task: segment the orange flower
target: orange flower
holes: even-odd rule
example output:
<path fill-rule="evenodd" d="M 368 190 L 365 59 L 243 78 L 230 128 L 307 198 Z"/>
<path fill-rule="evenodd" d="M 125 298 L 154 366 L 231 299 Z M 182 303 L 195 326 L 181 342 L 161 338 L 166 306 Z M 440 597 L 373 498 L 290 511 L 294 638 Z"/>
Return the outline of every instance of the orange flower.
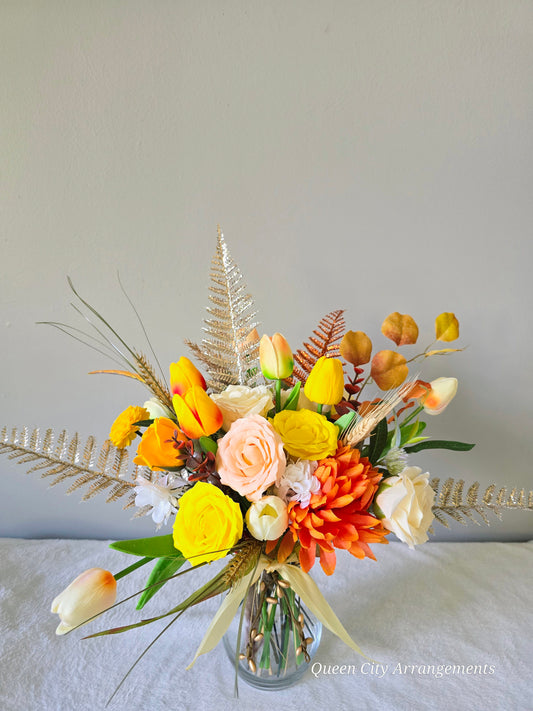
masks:
<path fill-rule="evenodd" d="M 183 396 L 188 389 L 194 385 L 200 386 L 204 391 L 206 388 L 206 382 L 202 375 L 190 360 L 185 357 L 181 357 L 177 363 L 170 363 L 170 382 L 172 394 L 178 394 Z"/>
<path fill-rule="evenodd" d="M 184 464 L 182 446 L 187 437 L 178 427 L 176 423 L 167 418 L 157 418 L 146 430 L 138 447 L 134 463 L 158 471 L 165 471 L 177 469 Z"/>
<path fill-rule="evenodd" d="M 221 411 L 216 404 L 199 385 L 192 385 L 185 393 L 183 397 L 177 394 L 173 395 L 173 405 L 181 428 L 186 435 L 192 439 L 196 439 L 203 436 L 208 436 L 216 432 L 222 426 L 223 416 Z"/>
<path fill-rule="evenodd" d="M 146 408 L 137 406 L 130 406 L 120 414 L 115 420 L 110 431 L 109 438 L 115 447 L 122 449 L 130 445 L 135 438 L 139 428 L 136 423 L 141 421 L 150 419 L 150 414 Z"/>
<path fill-rule="evenodd" d="M 361 559 L 366 556 L 375 558 L 368 544 L 376 542 L 388 543 L 384 536 L 388 533 L 378 519 L 367 512 L 371 504 L 382 475 L 373 468 L 369 460 L 360 456 L 360 451 L 339 444 L 335 456 L 321 460 L 314 474 L 320 480 L 321 492 L 312 495 L 308 507 L 303 508 L 296 502 L 289 502 L 289 526 L 294 541 L 299 540 L 301 546 L 299 556 L 302 569 L 306 572 L 314 565 L 317 544 L 320 550 L 320 562 L 325 574 L 330 575 L 335 571 L 336 559 L 335 548 L 348 550 L 354 556 Z M 288 547 L 285 541 L 284 554 Z"/>

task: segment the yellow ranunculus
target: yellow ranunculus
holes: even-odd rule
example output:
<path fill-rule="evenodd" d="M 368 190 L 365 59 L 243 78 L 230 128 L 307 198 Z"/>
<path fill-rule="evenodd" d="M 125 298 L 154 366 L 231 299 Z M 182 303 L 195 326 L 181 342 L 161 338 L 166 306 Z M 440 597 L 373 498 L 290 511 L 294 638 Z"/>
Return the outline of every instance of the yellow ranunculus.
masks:
<path fill-rule="evenodd" d="M 173 528 L 173 540 L 175 546 L 192 565 L 196 565 L 224 557 L 243 535 L 243 518 L 239 505 L 212 483 L 198 482 L 180 498 L 178 511 Z"/>
<path fill-rule="evenodd" d="M 329 358 L 322 356 L 317 361 L 307 379 L 304 388 L 304 394 L 314 403 L 333 405 L 337 404 L 343 399 L 344 385 L 344 375 L 341 361 L 336 358 Z"/>
<path fill-rule="evenodd" d="M 292 456 L 308 460 L 318 460 L 332 455 L 336 452 L 339 427 L 328 421 L 325 416 L 307 409 L 303 409 L 295 411 L 284 410 L 275 415 L 271 423 L 281 437 L 285 449 Z"/>

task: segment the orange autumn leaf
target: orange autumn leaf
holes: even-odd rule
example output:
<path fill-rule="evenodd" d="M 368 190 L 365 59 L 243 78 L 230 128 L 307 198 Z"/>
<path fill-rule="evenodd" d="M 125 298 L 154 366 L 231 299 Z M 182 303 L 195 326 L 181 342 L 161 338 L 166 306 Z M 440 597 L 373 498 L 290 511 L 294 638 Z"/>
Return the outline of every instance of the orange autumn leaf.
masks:
<path fill-rule="evenodd" d="M 404 382 L 408 375 L 408 367 L 404 356 L 394 351 L 388 350 L 381 350 L 373 357 L 371 367 L 371 376 L 380 389 L 385 390 L 390 390 L 399 386 Z"/>
<path fill-rule="evenodd" d="M 450 342 L 456 340 L 459 336 L 459 323 L 454 313 L 448 312 L 442 312 L 436 319 L 435 323 L 436 339 L 440 341 Z"/>
<path fill-rule="evenodd" d="M 358 366 L 368 363 L 370 359 L 372 350 L 372 343 L 369 337 L 363 331 L 348 331 L 344 336 L 340 344 L 340 354 L 346 361 L 357 367 Z"/>
<path fill-rule="evenodd" d="M 389 315 L 382 324 L 381 330 L 384 335 L 391 340 L 398 346 L 415 344 L 418 338 L 418 326 L 412 317 L 407 314 L 401 314 L 397 311 Z"/>
<path fill-rule="evenodd" d="M 431 383 L 418 379 L 413 382 L 409 390 L 405 394 L 402 399 L 406 403 L 409 399 L 419 398 L 427 394 L 431 389 Z"/>

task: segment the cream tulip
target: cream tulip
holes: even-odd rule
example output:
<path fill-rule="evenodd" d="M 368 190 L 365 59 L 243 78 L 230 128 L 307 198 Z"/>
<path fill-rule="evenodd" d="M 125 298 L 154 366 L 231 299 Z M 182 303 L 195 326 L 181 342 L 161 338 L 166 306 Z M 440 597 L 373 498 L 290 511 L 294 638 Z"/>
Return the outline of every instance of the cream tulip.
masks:
<path fill-rule="evenodd" d="M 254 538 L 261 540 L 275 540 L 279 538 L 287 528 L 288 524 L 288 515 L 287 506 L 283 500 L 276 496 L 270 495 L 262 498 L 251 505 L 246 514 L 246 522 L 248 529 Z"/>
<path fill-rule="evenodd" d="M 458 385 L 457 379 L 452 377 L 440 377 L 430 382 L 431 390 L 420 398 L 420 404 L 423 405 L 426 414 L 433 415 L 437 415 L 443 412 L 444 410 L 454 397 L 457 391 Z"/>
<path fill-rule="evenodd" d="M 56 630 L 56 635 L 62 635 L 74 628 L 84 623 L 94 616 L 112 606 L 116 599 L 116 580 L 110 572 L 99 568 L 92 568 L 83 572 L 64 590 L 52 601 L 51 612 L 59 614 L 61 621 Z"/>

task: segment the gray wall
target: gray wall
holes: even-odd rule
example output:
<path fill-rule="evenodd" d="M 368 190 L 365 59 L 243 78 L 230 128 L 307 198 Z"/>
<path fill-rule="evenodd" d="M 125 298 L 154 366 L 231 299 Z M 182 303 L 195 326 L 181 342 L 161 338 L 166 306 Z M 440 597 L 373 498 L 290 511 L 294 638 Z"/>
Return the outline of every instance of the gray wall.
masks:
<path fill-rule="evenodd" d="M 103 358 L 47 327 L 33 325 L 38 320 L 76 321 L 65 276 L 135 344 L 145 345 L 117 284 L 117 268 L 139 308 L 164 364 L 184 354 L 183 337 L 198 339 L 206 300 L 208 271 L 219 223 L 257 301 L 266 333 L 281 330 L 296 348 L 328 310 L 345 307 L 349 328 L 369 331 L 378 347 L 386 347 L 378 328 L 390 311 L 410 313 L 419 321 L 423 346 L 431 339 L 435 314 L 454 310 L 461 320 L 463 354 L 429 363 L 421 376 L 455 375 L 461 389 L 449 410 L 430 422 L 432 435 L 477 442 L 469 454 L 418 455 L 416 462 L 436 476 L 532 486 L 531 235 L 533 172 L 533 2 L 509 0 L 367 2 L 357 1 L 115 1 L 5 0 L 0 3 L 1 115 L 2 134 L 0 272 L 1 420 L 7 424 L 64 427 L 104 439 L 116 414 L 129 404 L 144 402 L 144 391 L 132 381 L 86 373 L 111 365 Z M 130 514 L 100 498 L 86 504 L 13 465 L 0 459 L 0 535 L 22 536 L 135 537 L 153 532 L 151 520 L 130 521 Z M 489 529 L 454 527 L 450 535 L 460 538 L 526 539 L 533 533 L 533 514 L 509 513 Z"/>

